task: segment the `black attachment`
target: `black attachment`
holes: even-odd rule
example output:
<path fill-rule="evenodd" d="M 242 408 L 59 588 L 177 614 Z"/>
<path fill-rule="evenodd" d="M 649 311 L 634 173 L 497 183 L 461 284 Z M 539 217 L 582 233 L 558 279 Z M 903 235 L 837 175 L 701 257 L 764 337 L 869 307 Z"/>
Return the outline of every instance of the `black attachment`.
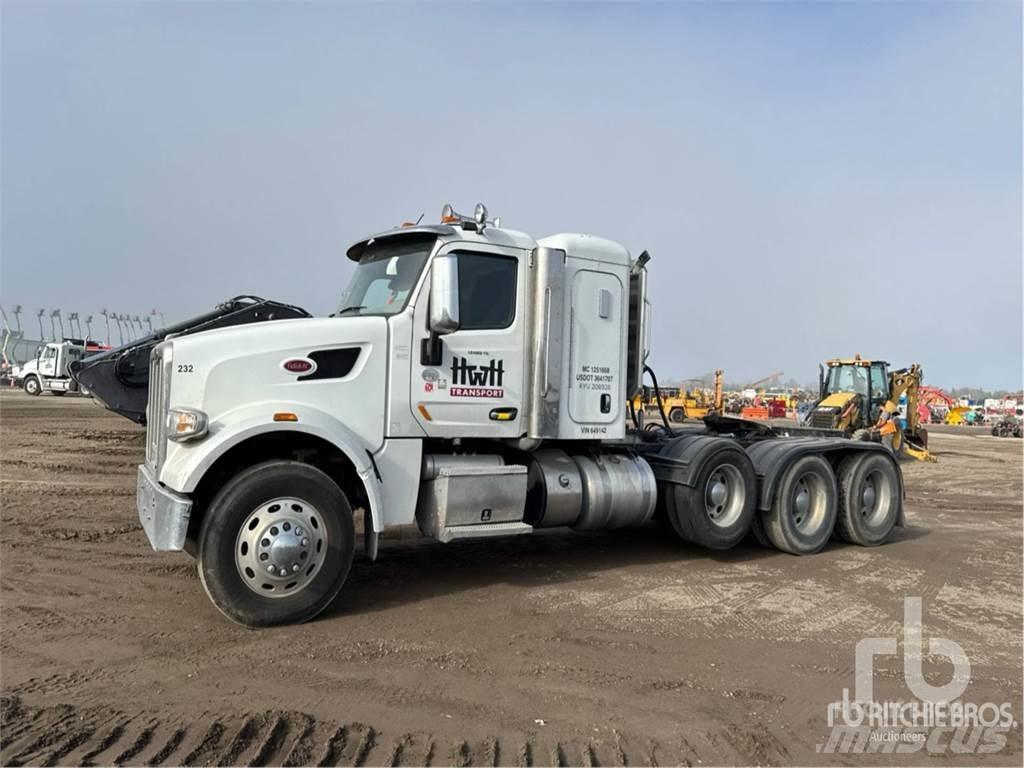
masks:
<path fill-rule="evenodd" d="M 94 397 L 109 409 L 139 424 L 145 424 L 148 395 L 150 353 L 155 346 L 170 335 L 182 336 L 209 330 L 264 321 L 312 317 L 302 308 L 249 295 L 241 295 L 220 304 L 212 311 L 157 331 L 149 335 L 112 350 L 88 356 L 71 364 L 69 368 L 71 377 L 81 385 L 91 391 Z"/>

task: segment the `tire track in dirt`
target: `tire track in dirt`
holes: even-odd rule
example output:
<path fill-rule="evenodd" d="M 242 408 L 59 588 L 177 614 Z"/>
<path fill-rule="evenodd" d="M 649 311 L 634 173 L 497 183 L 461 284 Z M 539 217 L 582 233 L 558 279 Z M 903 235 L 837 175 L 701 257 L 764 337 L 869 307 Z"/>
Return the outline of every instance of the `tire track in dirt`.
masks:
<path fill-rule="evenodd" d="M 162 719 L 153 712 L 126 713 L 105 708 L 80 709 L 64 704 L 38 707 L 27 705 L 17 695 L 0 697 L 0 721 L 4 732 L 0 761 L 5 766 L 109 765 L 182 766 L 239 765 L 392 766 L 446 764 L 461 766 L 538 765 L 629 766 L 723 762 L 750 762 L 763 765 L 785 763 L 790 753 L 763 727 L 734 727 L 706 735 L 694 734 L 677 745 L 668 745 L 646 737 L 631 738 L 615 729 L 592 735 L 568 734 L 563 737 L 544 731 L 471 739 L 443 738 L 425 731 L 389 733 L 360 722 L 338 723 L 318 719 L 301 712 L 271 711 L 244 714 L 204 713 L 190 721 Z"/>

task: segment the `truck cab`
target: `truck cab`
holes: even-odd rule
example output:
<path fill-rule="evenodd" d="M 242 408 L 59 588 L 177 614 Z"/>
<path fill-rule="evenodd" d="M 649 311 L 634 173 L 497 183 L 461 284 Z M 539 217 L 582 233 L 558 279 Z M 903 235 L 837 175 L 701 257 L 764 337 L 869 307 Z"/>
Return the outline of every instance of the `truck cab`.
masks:
<path fill-rule="evenodd" d="M 375 559 L 380 532 L 411 524 L 439 541 L 528 534 L 540 528 L 613 529 L 645 525 L 660 508 L 683 540 L 719 549 L 731 548 L 750 532 L 758 505 L 772 506 L 773 485 L 803 453 L 824 450 L 822 442 L 792 443 L 786 455 L 762 451 L 757 461 L 745 451 L 743 433 L 680 435 L 643 430 L 626 404 L 639 393 L 647 354 L 646 252 L 635 258 L 619 243 L 584 234 L 559 234 L 539 239 L 500 227 L 480 204 L 470 217 L 446 207 L 438 224 L 405 225 L 359 240 L 346 250 L 355 272 L 330 317 L 275 320 L 170 337 L 152 347 L 148 381 L 146 457 L 138 472 L 138 515 L 154 549 L 194 553 L 207 595 L 226 617 L 249 626 L 304 621 L 330 604 L 347 577 L 355 547 L 354 511 L 362 510 L 364 550 Z M 831 534 L 836 517 L 835 477 L 803 488 L 820 491 L 814 534 L 798 540 L 771 529 L 768 535 L 799 554 L 818 550 Z M 880 521 L 890 528 L 900 511 L 898 473 L 889 463 L 876 473 L 887 489 Z M 821 461 L 805 472 L 825 473 Z M 873 445 L 848 450 L 873 452 Z"/>
<path fill-rule="evenodd" d="M 47 391 L 59 396 L 71 392 L 79 391 L 78 385 L 70 376 L 69 371 L 72 364 L 81 360 L 86 351 L 85 343 L 79 340 L 65 339 L 60 342 L 47 342 L 37 346 L 35 358 L 14 369 L 12 373 L 15 383 L 23 388 L 26 393 L 35 396 Z"/>

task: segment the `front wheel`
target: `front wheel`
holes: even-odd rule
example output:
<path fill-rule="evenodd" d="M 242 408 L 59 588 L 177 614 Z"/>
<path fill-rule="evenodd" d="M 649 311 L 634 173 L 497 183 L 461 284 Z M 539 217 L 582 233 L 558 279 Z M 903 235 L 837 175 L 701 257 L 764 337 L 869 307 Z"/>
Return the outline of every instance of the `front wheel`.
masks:
<path fill-rule="evenodd" d="M 200 578 L 210 599 L 226 617 L 244 626 L 255 627 L 304 622 L 316 616 L 332 602 L 346 580 L 354 555 L 354 527 L 351 507 L 345 495 L 332 479 L 315 467 L 295 461 L 277 460 L 253 466 L 233 477 L 218 493 L 204 516 L 198 544 Z"/>
<path fill-rule="evenodd" d="M 41 393 L 41 385 L 39 380 L 36 376 L 31 376 L 26 378 L 23 385 L 24 390 L 28 395 L 37 396 Z"/>
<path fill-rule="evenodd" d="M 673 423 L 680 423 L 680 424 L 685 422 L 685 411 L 681 408 L 672 408 L 669 413 L 669 420 Z"/>

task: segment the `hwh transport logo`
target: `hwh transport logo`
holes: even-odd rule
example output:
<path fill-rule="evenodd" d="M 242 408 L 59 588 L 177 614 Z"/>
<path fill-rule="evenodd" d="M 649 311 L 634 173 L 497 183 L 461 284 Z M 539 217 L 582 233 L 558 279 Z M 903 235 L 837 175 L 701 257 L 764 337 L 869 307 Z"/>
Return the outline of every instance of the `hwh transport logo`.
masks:
<path fill-rule="evenodd" d="M 487 365 L 472 365 L 466 358 L 455 356 L 451 365 L 452 385 L 449 390 L 451 396 L 499 398 L 504 397 L 503 382 L 504 368 L 502 359 L 490 359 Z"/>
<path fill-rule="evenodd" d="M 920 597 L 907 597 L 904 602 L 903 647 L 904 680 L 913 698 L 909 700 L 877 701 L 874 697 L 874 656 L 897 656 L 899 640 L 895 637 L 865 638 L 858 642 L 855 651 L 855 692 L 851 701 L 849 688 L 844 688 L 842 700 L 828 704 L 827 719 L 831 731 L 826 743 L 817 745 L 818 753 L 911 753 L 923 750 L 930 754 L 982 754 L 999 752 L 1006 744 L 1006 734 L 1015 724 L 1011 703 L 977 703 L 960 700 L 970 683 L 971 665 L 962 647 L 950 639 L 934 637 L 929 638 L 927 657 L 947 659 L 953 666 L 953 675 L 946 684 L 934 686 L 923 675 L 922 602 Z"/>

